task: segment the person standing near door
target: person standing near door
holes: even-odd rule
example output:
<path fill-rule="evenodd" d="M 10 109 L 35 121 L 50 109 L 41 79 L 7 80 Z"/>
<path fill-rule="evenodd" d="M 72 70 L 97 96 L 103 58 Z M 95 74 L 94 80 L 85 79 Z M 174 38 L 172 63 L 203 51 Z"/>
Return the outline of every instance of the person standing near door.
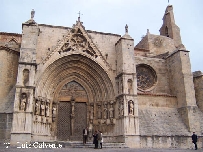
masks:
<path fill-rule="evenodd" d="M 83 128 L 83 144 L 86 144 L 88 135 L 89 133 L 88 128 L 87 126 L 84 130 Z"/>

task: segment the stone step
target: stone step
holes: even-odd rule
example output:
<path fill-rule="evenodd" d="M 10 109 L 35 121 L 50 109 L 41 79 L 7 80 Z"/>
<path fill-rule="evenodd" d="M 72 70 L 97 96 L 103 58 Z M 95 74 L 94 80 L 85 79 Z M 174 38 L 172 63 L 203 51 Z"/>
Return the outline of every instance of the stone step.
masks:
<path fill-rule="evenodd" d="M 63 145 L 63 147 L 68 148 L 66 147 L 77 148 L 94 148 L 94 144 L 92 142 L 88 142 L 85 144 L 84 145 L 81 141 L 77 142 L 79 141 L 76 141 L 72 142 L 59 142 L 57 143 Z M 128 148 L 128 146 L 124 143 L 103 143 L 102 146 L 102 148 Z"/>

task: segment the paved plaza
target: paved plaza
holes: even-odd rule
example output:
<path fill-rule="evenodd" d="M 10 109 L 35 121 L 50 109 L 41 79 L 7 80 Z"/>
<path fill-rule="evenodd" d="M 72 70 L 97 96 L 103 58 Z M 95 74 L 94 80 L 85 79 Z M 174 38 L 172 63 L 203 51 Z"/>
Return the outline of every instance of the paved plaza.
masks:
<path fill-rule="evenodd" d="M 158 149 L 150 148 L 152 149 L 144 148 L 140 149 L 132 148 L 105 148 L 101 149 L 85 148 L 33 148 L 35 147 L 29 148 L 22 148 L 10 147 L 6 148 L 5 146 L 0 146 L 0 152 L 33 152 L 43 152 L 41 151 L 50 152 L 83 152 L 94 152 L 98 151 L 107 152 L 195 152 L 203 152 L 203 149 L 193 150 L 195 149 Z"/>

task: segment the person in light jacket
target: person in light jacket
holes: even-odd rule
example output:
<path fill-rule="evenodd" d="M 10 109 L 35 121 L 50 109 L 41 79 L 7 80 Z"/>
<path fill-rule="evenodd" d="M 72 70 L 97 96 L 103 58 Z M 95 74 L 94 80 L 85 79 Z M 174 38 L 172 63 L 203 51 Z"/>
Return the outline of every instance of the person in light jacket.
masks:
<path fill-rule="evenodd" d="M 101 144 L 102 137 L 101 133 L 98 129 L 98 138 L 97 136 L 98 143 L 98 147 L 100 150 L 101 147 L 100 142 Z"/>
<path fill-rule="evenodd" d="M 100 130 L 101 135 L 101 139 L 102 137 L 100 144 L 101 150 L 102 148 L 103 138 L 102 134 L 103 135 L 101 131 Z"/>

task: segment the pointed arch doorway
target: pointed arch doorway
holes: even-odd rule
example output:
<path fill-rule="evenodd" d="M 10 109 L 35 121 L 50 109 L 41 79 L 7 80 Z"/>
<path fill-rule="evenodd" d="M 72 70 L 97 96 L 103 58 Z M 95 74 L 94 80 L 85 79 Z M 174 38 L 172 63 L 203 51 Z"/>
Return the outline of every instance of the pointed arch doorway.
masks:
<path fill-rule="evenodd" d="M 88 99 L 87 94 L 83 86 L 77 82 L 76 81 L 72 81 L 70 82 L 69 82 L 64 85 L 59 93 L 58 115 L 57 128 L 57 136 L 58 140 L 63 141 L 82 141 L 82 131 L 86 126 L 87 128 L 87 105 Z"/>

